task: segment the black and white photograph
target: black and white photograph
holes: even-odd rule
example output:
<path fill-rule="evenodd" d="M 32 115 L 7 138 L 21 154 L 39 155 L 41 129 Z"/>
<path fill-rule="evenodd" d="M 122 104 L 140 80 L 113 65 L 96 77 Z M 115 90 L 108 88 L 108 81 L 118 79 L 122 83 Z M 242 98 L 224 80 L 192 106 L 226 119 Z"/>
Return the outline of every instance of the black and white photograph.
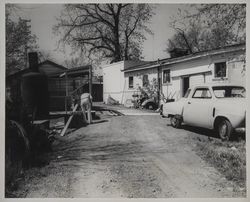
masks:
<path fill-rule="evenodd" d="M 247 2 L 215 3 L 125 2 L 77 2 L 45 3 L 41 1 L 15 3 L 6 1 L 3 5 L 5 13 L 3 46 L 2 46 L 5 75 L 3 74 L 5 94 L 3 127 L 5 128 L 3 145 L 4 189 L 4 199 L 28 198 L 84 198 L 134 199 L 215 198 L 247 198 L 246 116 L 247 112 L 246 27 Z"/>

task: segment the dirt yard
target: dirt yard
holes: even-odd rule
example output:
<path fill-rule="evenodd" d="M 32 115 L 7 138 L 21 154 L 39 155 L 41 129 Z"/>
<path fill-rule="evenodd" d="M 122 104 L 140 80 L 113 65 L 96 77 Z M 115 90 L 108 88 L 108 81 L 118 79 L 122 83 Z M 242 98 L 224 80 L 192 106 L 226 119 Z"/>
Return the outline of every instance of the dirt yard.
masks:
<path fill-rule="evenodd" d="M 168 120 L 162 118 L 157 114 L 119 116 L 106 112 L 100 112 L 101 119 L 94 121 L 94 124 L 79 129 L 63 137 L 58 137 L 53 146 L 53 152 L 48 154 L 49 161 L 48 165 L 27 170 L 24 179 L 20 181 L 17 190 L 12 193 L 16 197 L 25 197 L 29 198 L 34 197 L 51 197 L 80 198 L 93 197 L 98 198 L 102 197 L 109 198 L 117 197 L 136 198 L 161 198 L 192 197 L 245 197 L 246 192 L 241 192 L 242 188 L 238 187 L 232 181 L 228 181 L 221 173 L 197 155 L 191 143 L 190 135 L 194 134 L 193 131 L 182 129 L 175 129 L 170 126 Z"/>

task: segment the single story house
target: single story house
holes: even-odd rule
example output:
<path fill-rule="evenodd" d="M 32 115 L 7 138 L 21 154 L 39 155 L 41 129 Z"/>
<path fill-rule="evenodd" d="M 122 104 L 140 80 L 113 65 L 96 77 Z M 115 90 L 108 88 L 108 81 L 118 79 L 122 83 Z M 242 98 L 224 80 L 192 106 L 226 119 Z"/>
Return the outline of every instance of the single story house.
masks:
<path fill-rule="evenodd" d="M 134 66 L 141 65 L 148 63 L 149 62 L 139 61 L 122 61 L 114 63 L 102 66 L 103 72 L 103 100 L 106 104 L 109 96 L 110 96 L 114 99 L 123 104 L 127 98 L 125 95 L 128 94 L 132 94 L 130 93 L 134 91 L 134 87 L 132 91 L 132 89 L 128 87 L 128 82 L 126 78 L 125 80 L 125 74 L 123 71 L 124 69 L 128 69 Z"/>
<path fill-rule="evenodd" d="M 149 62 L 143 62 L 132 65 L 132 61 L 123 61 L 104 66 L 103 69 L 103 81 L 104 89 L 103 94 L 104 102 L 107 102 L 108 95 L 110 96 L 118 101 L 122 104 L 126 104 L 127 101 L 133 99 L 132 95 L 138 92 L 138 86 L 143 87 L 145 83 L 155 81 L 158 83 L 160 93 L 161 93 L 168 98 L 172 98 L 176 100 L 184 96 L 186 90 L 190 87 L 200 83 L 209 83 L 213 82 L 232 83 L 246 86 L 245 69 L 245 53 L 246 49 L 245 44 L 236 44 L 234 45 L 228 46 L 212 50 L 204 51 L 186 55 Z"/>

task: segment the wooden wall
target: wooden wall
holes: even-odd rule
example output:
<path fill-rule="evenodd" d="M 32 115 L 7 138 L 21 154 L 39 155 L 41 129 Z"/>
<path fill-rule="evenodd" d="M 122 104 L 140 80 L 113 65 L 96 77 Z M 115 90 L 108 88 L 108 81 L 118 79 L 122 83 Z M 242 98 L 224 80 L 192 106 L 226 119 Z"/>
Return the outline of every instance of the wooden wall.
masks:
<path fill-rule="evenodd" d="M 68 77 L 67 82 L 65 78 L 49 78 L 48 81 L 48 86 L 50 97 L 50 111 L 64 111 L 65 107 L 66 85 L 68 85 L 68 95 L 69 95 L 67 99 L 67 109 L 70 110 L 71 105 L 71 101 L 72 101 L 70 96 L 75 89 L 76 89 L 88 81 L 86 77 L 85 78 L 79 77 L 75 77 L 77 78 L 69 78 Z M 101 84 L 93 84 L 92 87 L 92 93 L 93 101 L 103 101 L 103 85 Z M 79 92 L 81 93 L 86 92 L 89 92 L 89 87 L 87 83 L 83 88 L 83 90 Z"/>

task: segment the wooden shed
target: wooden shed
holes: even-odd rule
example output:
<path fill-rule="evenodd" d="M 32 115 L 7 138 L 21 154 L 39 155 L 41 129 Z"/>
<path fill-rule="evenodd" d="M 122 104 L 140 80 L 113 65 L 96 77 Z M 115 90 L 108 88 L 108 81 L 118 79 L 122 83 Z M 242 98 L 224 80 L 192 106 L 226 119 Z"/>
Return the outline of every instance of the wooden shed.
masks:
<path fill-rule="evenodd" d="M 96 77 L 92 77 L 92 66 L 88 65 L 87 66 L 83 66 L 69 69 L 52 74 L 49 75 L 48 83 L 50 95 L 50 111 L 65 111 L 69 110 L 72 105 L 72 98 L 74 98 L 85 92 L 91 93 L 94 101 L 102 101 L 103 89 L 102 85 L 102 81 L 98 81 Z"/>

